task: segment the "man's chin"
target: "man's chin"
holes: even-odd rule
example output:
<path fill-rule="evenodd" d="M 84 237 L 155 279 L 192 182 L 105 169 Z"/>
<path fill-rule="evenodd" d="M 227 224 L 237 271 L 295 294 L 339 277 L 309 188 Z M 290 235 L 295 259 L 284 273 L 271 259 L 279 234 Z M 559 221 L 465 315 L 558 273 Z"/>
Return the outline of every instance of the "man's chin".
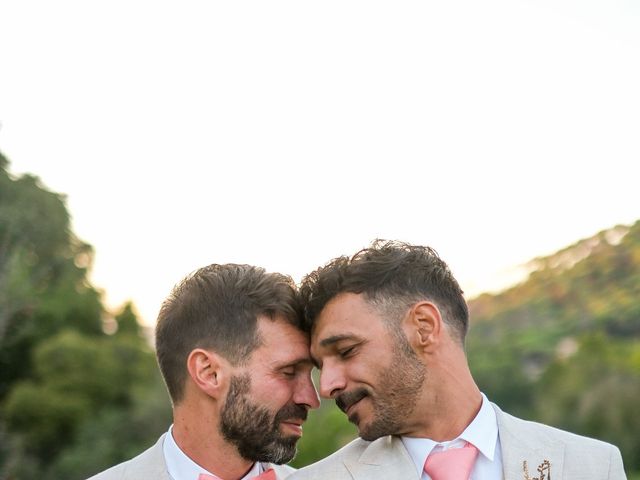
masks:
<path fill-rule="evenodd" d="M 365 422 L 361 420 L 360 416 L 356 413 L 354 413 L 348 417 L 349 422 L 353 424 L 357 427 L 359 436 L 363 439 L 368 441 L 375 440 L 375 438 L 371 439 L 370 425 Z"/>
<path fill-rule="evenodd" d="M 375 421 L 367 423 L 363 422 L 355 423 L 358 428 L 358 432 L 361 439 L 368 441 L 374 441 L 382 437 L 396 434 L 396 432 L 392 431 L 374 420 Z"/>
<path fill-rule="evenodd" d="M 364 440 L 367 441 L 372 442 L 386 435 L 381 435 L 377 433 L 373 433 L 366 430 L 362 431 L 359 431 L 359 437 Z"/>
<path fill-rule="evenodd" d="M 257 460 L 277 464 L 285 464 L 292 460 L 297 453 L 296 444 L 299 438 L 290 436 L 289 437 L 281 436 L 276 443 L 272 444 L 268 450 L 268 452 L 265 452 L 252 460 Z"/>

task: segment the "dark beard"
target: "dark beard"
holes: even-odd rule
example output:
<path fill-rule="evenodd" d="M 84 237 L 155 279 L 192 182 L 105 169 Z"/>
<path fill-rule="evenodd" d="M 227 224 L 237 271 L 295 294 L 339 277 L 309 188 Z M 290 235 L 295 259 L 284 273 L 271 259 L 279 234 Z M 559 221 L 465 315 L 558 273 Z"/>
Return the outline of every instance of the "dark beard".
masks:
<path fill-rule="evenodd" d="M 273 416 L 268 409 L 252 403 L 248 395 L 251 382 L 250 377 L 246 375 L 231 377 L 229 393 L 222 409 L 221 416 L 220 430 L 225 440 L 235 445 L 242 457 L 248 460 L 283 464 L 293 459 L 296 453 L 297 436 L 284 436 L 279 429 L 281 422 L 285 420 L 298 419 L 305 420 L 307 416 L 307 411 L 305 407 L 295 404 L 287 404 Z"/>
<path fill-rule="evenodd" d="M 374 393 L 364 387 L 339 395 L 336 399 L 336 404 L 343 412 L 352 404 L 366 397 L 372 402 L 374 417 L 368 425 L 360 425 L 360 418 L 356 412 L 351 415 L 348 420 L 358 426 L 360 437 L 368 441 L 372 441 L 387 435 L 402 434 L 403 426 L 406 419 L 415 409 L 418 396 L 422 388 L 425 378 L 425 366 L 413 351 L 404 336 L 396 336 L 397 341 L 394 350 L 394 354 L 390 365 L 380 372 L 377 380 L 378 392 Z"/>

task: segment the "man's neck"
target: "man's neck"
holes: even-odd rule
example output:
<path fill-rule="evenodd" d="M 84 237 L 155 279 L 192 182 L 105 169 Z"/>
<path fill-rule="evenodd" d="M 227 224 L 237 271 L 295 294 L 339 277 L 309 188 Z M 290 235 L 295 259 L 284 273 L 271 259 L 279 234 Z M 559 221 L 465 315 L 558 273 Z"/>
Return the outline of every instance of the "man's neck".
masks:
<path fill-rule="evenodd" d="M 458 352 L 454 350 L 452 355 L 440 362 L 437 366 L 430 369 L 423 393 L 416 410 L 419 414 L 412 432 L 405 434 L 411 437 L 429 438 L 437 442 L 449 441 L 458 437 L 477 415 L 482 405 L 482 396 L 470 372 L 462 351 Z"/>
<path fill-rule="evenodd" d="M 440 416 L 433 419 L 433 439 L 440 442 L 452 440 L 456 438 L 469 426 L 480 410 L 482 403 L 482 397 L 480 391 L 475 385 L 464 390 L 460 391 L 453 395 L 447 398 L 440 398 L 438 404 L 434 410 L 441 412 Z"/>

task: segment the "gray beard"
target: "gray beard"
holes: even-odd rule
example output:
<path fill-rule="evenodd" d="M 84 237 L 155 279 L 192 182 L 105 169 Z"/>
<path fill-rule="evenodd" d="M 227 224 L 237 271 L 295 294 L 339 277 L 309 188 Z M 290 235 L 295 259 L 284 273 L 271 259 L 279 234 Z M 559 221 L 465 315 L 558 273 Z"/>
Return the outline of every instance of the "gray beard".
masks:
<path fill-rule="evenodd" d="M 307 413 L 306 408 L 295 404 L 287 404 L 273 416 L 268 409 L 252 403 L 248 395 L 251 382 L 249 374 L 231 377 L 229 392 L 221 413 L 220 431 L 224 439 L 235 446 L 242 457 L 248 460 L 281 464 L 289 462 L 297 452 L 296 445 L 298 436 L 284 436 L 279 429 L 281 421 L 294 418 L 306 419 Z"/>

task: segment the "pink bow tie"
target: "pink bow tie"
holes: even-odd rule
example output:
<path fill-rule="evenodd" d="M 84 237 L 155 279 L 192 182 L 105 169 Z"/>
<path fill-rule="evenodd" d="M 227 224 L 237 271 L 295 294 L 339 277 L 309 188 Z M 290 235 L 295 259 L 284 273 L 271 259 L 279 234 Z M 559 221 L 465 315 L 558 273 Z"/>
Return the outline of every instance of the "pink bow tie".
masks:
<path fill-rule="evenodd" d="M 275 472 L 273 468 L 268 470 L 257 476 L 252 478 L 251 480 L 276 480 L 276 476 Z M 208 474 L 200 474 L 197 480 L 221 480 L 216 477 Z"/>
<path fill-rule="evenodd" d="M 424 471 L 430 476 L 432 480 L 468 480 L 477 456 L 478 452 L 477 448 L 471 444 L 467 442 L 463 448 L 454 448 L 443 451 L 430 453 L 426 461 L 424 467 Z"/>

